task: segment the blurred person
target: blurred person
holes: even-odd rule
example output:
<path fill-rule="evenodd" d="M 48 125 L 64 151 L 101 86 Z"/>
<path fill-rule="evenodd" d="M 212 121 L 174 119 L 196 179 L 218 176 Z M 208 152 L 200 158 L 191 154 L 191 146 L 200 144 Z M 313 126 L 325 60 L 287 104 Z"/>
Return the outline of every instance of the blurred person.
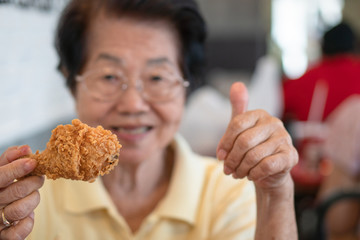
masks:
<path fill-rule="evenodd" d="M 349 97 L 355 94 L 360 94 L 360 59 L 355 54 L 355 46 L 356 38 L 352 29 L 347 23 L 343 22 L 326 31 L 323 36 L 322 43 L 322 58 L 315 64 L 308 69 L 303 76 L 294 80 L 286 79 L 283 83 L 283 97 L 284 105 L 283 120 L 293 138 L 295 146 L 299 153 L 299 163 L 293 168 L 291 172 L 295 185 L 295 203 L 298 219 L 301 215 L 303 210 L 307 208 L 312 207 L 316 200 L 318 192 L 324 180 L 333 170 L 332 161 L 324 155 L 323 146 L 327 136 L 327 126 L 325 123 L 330 114 L 342 103 Z"/>
<path fill-rule="evenodd" d="M 246 87 L 240 83 L 234 83 L 229 91 L 232 111 L 228 127 L 217 147 L 217 157 L 220 161 L 194 154 L 184 139 L 177 133 L 183 113 L 186 100 L 187 86 L 195 82 L 203 66 L 205 34 L 205 24 L 194 0 L 74 0 L 69 2 L 60 19 L 56 35 L 56 46 L 60 60 L 59 67 L 75 100 L 78 117 L 81 121 L 93 127 L 100 125 L 116 134 L 122 146 L 119 163 L 111 173 L 100 178 L 93 183 L 65 180 L 45 180 L 41 177 L 27 176 L 36 166 L 36 162 L 29 158 L 20 158 L 32 152 L 28 145 L 11 147 L 0 156 L 0 239 L 7 239 L 76 239 L 270 239 L 297 239 L 293 200 L 293 183 L 289 172 L 297 161 L 297 153 L 288 134 L 281 121 L 262 110 L 246 111 L 248 98 Z"/>
<path fill-rule="evenodd" d="M 328 117 L 326 121 L 327 128 L 327 132 L 323 147 L 324 156 L 331 161 L 333 165 L 333 169 L 329 175 L 324 178 L 318 193 L 316 201 L 318 205 L 322 204 L 329 199 L 346 194 L 351 195 L 360 196 L 360 150 L 359 146 L 360 140 L 360 95 L 352 95 L 341 103 Z M 331 240 L 352 240 L 360 239 L 360 197 L 343 197 L 343 199 L 335 201 L 325 213 L 324 224 L 325 235 Z"/>
<path fill-rule="evenodd" d="M 342 22 L 325 32 L 322 41 L 322 58 L 305 72 L 303 76 L 295 80 L 287 79 L 283 82 L 284 106 L 284 119 L 295 119 L 301 121 L 324 121 L 333 110 L 342 102 L 351 95 L 360 93 L 360 81 L 359 70 L 360 59 L 355 53 L 355 46 L 356 38 L 352 29 L 347 23 Z M 320 82 L 323 83 L 326 89 L 325 99 L 323 100 L 325 103 L 323 108 L 315 109 L 320 111 L 315 113 L 310 112 L 315 89 Z M 320 115 L 318 117 L 312 115 Z M 323 99 L 319 99 L 319 102 Z"/>
<path fill-rule="evenodd" d="M 290 126 L 289 129 L 300 155 L 300 159 L 299 163 L 292 171 L 295 182 L 300 187 L 308 187 L 316 191 L 321 182 L 322 175 L 327 173 L 326 168 L 327 164 L 322 162 L 321 143 L 324 137 L 324 128 L 323 123 L 332 111 L 348 97 L 354 94 L 360 94 L 360 59 L 354 54 L 355 48 L 355 36 L 350 26 L 346 23 L 342 22 L 325 32 L 322 41 L 322 58 L 316 64 L 309 68 L 305 74 L 299 78 L 294 80 L 286 79 L 283 84 L 283 92 L 284 110 L 282 119 Z"/>

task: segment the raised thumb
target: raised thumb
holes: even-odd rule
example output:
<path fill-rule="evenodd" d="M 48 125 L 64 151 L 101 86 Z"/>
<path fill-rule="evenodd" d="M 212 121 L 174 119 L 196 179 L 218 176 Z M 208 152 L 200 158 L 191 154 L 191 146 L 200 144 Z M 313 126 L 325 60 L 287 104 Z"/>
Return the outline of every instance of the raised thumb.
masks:
<path fill-rule="evenodd" d="M 248 100 L 248 92 L 246 86 L 241 82 L 237 82 L 233 83 L 230 89 L 230 100 L 232 107 L 232 117 L 233 117 L 239 114 L 243 113 L 247 110 Z"/>

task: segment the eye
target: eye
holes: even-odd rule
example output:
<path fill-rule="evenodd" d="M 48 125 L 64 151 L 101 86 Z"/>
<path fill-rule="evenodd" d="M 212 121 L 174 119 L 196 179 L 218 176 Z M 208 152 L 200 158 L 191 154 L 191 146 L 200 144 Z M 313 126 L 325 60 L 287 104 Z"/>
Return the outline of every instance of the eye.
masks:
<path fill-rule="evenodd" d="M 105 84 L 119 84 L 121 81 L 121 76 L 119 74 L 111 73 L 105 73 L 100 76 L 100 78 L 101 82 Z"/>
<path fill-rule="evenodd" d="M 174 82 L 175 77 L 175 74 L 174 74 L 168 70 L 163 68 L 158 68 L 156 69 L 150 69 L 149 71 L 145 72 L 142 78 L 143 83 L 146 85 L 153 87 L 166 87 Z"/>
<path fill-rule="evenodd" d="M 158 82 L 165 79 L 164 78 L 164 77 L 160 75 L 152 75 L 151 77 L 150 75 L 150 80 L 153 82 Z"/>
<path fill-rule="evenodd" d="M 112 75 L 108 74 L 110 75 L 105 75 L 103 76 L 103 80 L 108 81 L 113 81 L 117 79 L 118 78 L 114 75 Z"/>

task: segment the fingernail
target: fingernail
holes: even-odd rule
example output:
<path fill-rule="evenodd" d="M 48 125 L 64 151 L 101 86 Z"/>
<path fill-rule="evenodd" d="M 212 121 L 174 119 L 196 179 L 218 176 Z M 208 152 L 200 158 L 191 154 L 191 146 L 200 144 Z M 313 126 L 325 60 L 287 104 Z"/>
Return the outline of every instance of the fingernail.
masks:
<path fill-rule="evenodd" d="M 20 146 L 16 149 L 18 150 L 23 154 L 27 152 L 28 148 L 28 145 L 24 145 Z"/>
<path fill-rule="evenodd" d="M 30 158 L 26 160 L 24 164 L 24 168 L 26 171 L 30 171 L 33 170 L 37 163 L 37 161 L 33 159 L 30 159 Z"/>
<path fill-rule="evenodd" d="M 226 166 L 224 166 L 224 173 L 227 175 L 231 174 L 233 171 L 232 169 Z"/>
<path fill-rule="evenodd" d="M 28 216 L 34 220 L 34 215 L 35 215 L 33 211 L 32 213 Z"/>
<path fill-rule="evenodd" d="M 22 150 L 23 148 L 27 146 L 28 145 L 22 145 L 17 147 L 18 150 Z"/>
<path fill-rule="evenodd" d="M 225 160 L 227 154 L 225 150 L 221 149 L 220 149 L 217 154 L 217 158 L 220 160 Z"/>

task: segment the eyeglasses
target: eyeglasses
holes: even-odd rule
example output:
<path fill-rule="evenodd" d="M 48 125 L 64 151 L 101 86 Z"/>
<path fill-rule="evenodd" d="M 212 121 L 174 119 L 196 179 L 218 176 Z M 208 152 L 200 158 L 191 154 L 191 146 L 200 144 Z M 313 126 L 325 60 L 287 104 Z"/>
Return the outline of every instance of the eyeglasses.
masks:
<path fill-rule="evenodd" d="M 179 75 L 172 72 L 167 69 L 161 68 L 154 68 L 146 71 L 141 75 L 140 80 L 136 82 L 136 88 L 142 95 L 145 100 L 152 102 L 165 102 L 174 99 L 179 94 L 181 89 L 189 86 L 189 82 L 180 77 Z M 131 83 L 120 69 L 108 67 L 86 72 L 82 75 L 76 76 L 76 81 L 83 82 L 87 90 L 96 98 L 102 101 L 114 101 L 120 97 L 129 87 Z"/>

